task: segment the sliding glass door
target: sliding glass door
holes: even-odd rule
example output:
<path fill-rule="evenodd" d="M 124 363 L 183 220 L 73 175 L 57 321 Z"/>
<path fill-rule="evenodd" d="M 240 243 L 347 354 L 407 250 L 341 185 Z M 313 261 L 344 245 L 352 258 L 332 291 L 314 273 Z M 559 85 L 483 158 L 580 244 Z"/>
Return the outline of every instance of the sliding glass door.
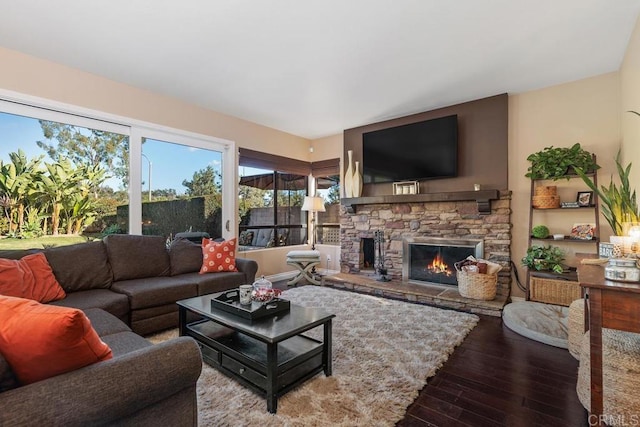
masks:
<path fill-rule="evenodd" d="M 168 237 L 184 231 L 206 232 L 212 237 L 231 238 L 237 226 L 235 207 L 236 164 L 234 142 L 147 124 L 124 118 L 105 115 L 103 121 L 100 113 L 62 106 L 63 112 L 44 102 L 38 107 L 0 98 L 0 237 L 10 237 L 2 243 L 15 239 L 18 248 L 25 245 L 19 239 L 54 236 L 57 240 L 41 244 L 66 244 L 115 233 L 162 235 Z M 57 235 L 76 237 L 62 242 Z"/>
<path fill-rule="evenodd" d="M 233 179 L 226 176 L 227 169 L 226 164 L 233 164 L 234 160 L 225 142 L 144 129 L 134 129 L 132 133 L 132 170 L 134 161 L 140 176 L 132 177 L 132 182 L 137 182 L 136 188 L 140 198 L 139 211 L 131 212 L 131 219 L 139 225 L 141 234 L 160 235 L 170 238 L 181 232 L 207 233 L 211 238 L 229 238 L 232 218 L 227 212 L 226 205 L 233 205 L 233 200 L 227 202 L 224 185 L 226 179 Z"/>

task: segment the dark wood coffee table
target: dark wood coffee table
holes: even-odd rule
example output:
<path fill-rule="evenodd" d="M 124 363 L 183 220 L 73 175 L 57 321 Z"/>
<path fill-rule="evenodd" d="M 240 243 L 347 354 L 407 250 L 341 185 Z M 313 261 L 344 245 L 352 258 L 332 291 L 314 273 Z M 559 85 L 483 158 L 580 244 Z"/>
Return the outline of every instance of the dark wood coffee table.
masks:
<path fill-rule="evenodd" d="M 211 299 L 220 294 L 212 294 L 178 301 L 180 335 L 192 336 L 198 343 L 204 359 L 208 364 L 256 391 L 266 396 L 268 412 L 277 413 L 277 398 L 322 371 L 327 377 L 332 374 L 331 338 L 332 332 L 332 319 L 336 316 L 320 308 L 309 308 L 291 304 L 290 311 L 272 316 L 252 321 L 216 308 L 212 308 Z M 302 333 L 323 325 L 323 342 L 306 336 Z M 201 319 L 191 322 L 187 321 L 188 313 L 195 313 Z"/>

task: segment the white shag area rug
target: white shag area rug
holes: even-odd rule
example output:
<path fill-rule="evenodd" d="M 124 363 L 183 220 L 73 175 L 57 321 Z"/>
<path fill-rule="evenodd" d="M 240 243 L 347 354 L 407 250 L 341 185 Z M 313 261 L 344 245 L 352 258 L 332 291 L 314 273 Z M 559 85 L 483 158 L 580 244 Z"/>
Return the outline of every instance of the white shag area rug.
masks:
<path fill-rule="evenodd" d="M 199 426 L 392 426 L 404 417 L 406 409 L 415 399 L 429 377 L 433 376 L 480 319 L 475 315 L 322 287 L 304 286 L 285 291 L 281 296 L 298 305 L 323 308 L 335 314 L 333 321 L 333 375 L 326 378 L 322 372 L 278 399 L 278 414 L 269 414 L 266 409 L 266 399 L 205 364 L 198 385 Z M 177 336 L 177 330 L 170 330 L 147 338 L 156 343 Z M 306 334 L 322 340 L 322 328 L 318 327 Z"/>
<path fill-rule="evenodd" d="M 553 346 L 566 349 L 568 348 L 568 321 L 569 311 L 568 307 L 529 301 L 521 301 L 508 304 L 504 307 L 502 315 L 503 321 L 508 328 L 521 335 L 534 340 Z"/>

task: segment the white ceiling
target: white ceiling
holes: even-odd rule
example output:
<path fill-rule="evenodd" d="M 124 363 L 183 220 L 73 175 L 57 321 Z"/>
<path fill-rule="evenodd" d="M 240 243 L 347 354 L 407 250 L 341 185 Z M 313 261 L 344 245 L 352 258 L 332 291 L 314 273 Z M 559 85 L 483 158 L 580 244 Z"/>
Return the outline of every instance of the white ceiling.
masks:
<path fill-rule="evenodd" d="M 618 70 L 640 10 L 640 0 L 133 0 L 90 1 L 82 0 L 0 0 L 0 46 L 46 59 L 307 138 L 315 138 L 340 133 L 344 129 L 502 93 L 517 93 Z"/>

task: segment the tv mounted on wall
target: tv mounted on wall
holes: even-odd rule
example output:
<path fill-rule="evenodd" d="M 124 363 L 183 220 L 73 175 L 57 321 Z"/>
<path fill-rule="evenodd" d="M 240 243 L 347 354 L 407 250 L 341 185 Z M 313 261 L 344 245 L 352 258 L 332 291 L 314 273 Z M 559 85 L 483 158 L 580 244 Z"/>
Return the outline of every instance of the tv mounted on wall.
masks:
<path fill-rule="evenodd" d="M 443 117 L 395 127 L 369 132 L 363 134 L 363 183 L 377 183 L 412 180 L 422 180 L 452 177 L 457 176 L 457 139 L 457 115 Z"/>

